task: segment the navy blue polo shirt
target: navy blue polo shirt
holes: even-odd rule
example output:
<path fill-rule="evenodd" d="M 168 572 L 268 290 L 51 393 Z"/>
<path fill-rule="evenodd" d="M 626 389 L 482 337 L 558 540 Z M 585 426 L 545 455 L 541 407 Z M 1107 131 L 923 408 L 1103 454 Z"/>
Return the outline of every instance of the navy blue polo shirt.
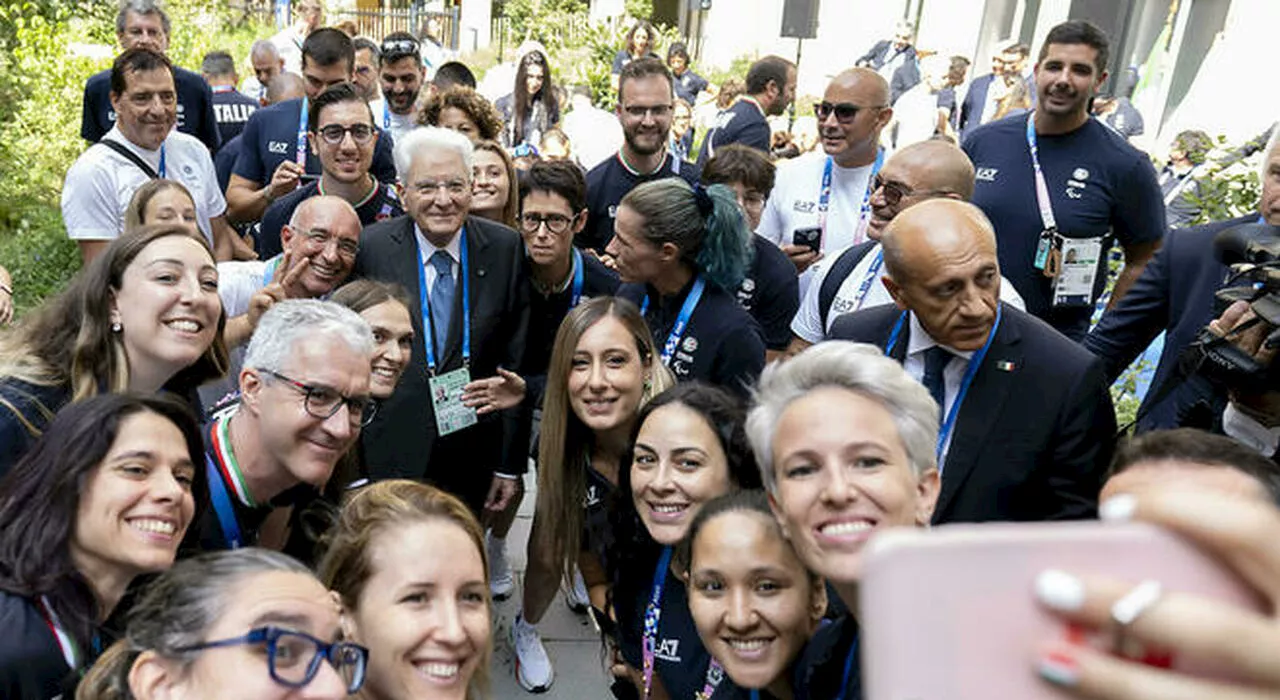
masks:
<path fill-rule="evenodd" d="M 788 346 L 792 335 L 790 325 L 799 308 L 798 274 L 793 263 L 776 245 L 760 236 L 753 234 L 754 257 L 746 275 L 736 293 L 737 302 L 752 315 L 761 328 L 766 348 L 770 350 L 785 350 Z"/>
<path fill-rule="evenodd" d="M 704 687 L 711 656 L 702 643 L 689 609 L 687 591 L 682 580 L 668 569 L 660 600 L 661 612 L 655 643 L 655 674 L 660 678 L 670 698 L 694 698 Z M 619 648 L 627 663 L 637 669 L 643 669 L 642 645 L 644 617 L 651 593 L 652 579 L 647 577 L 645 583 L 637 588 L 644 592 L 629 604 L 615 603 L 615 610 L 619 617 Z M 733 684 L 726 675 L 721 684 Z"/>
<path fill-rule="evenodd" d="M 698 380 L 717 385 L 745 397 L 763 369 L 765 345 L 760 327 L 747 311 L 740 306 L 735 295 L 708 283 L 680 339 L 668 365 L 678 381 Z M 650 287 L 638 284 L 623 284 L 617 294 L 641 306 L 647 294 L 652 300 L 644 315 L 656 347 L 662 350 L 677 319 L 684 301 L 693 285 L 692 279 L 680 293 L 659 301 L 658 293 Z"/>
<path fill-rule="evenodd" d="M 283 161 L 296 159 L 302 97 L 261 108 L 250 117 L 241 135 L 242 141 L 241 152 L 236 161 L 233 173 L 260 185 L 268 183 L 275 171 Z M 379 129 L 370 172 L 381 182 L 393 183 L 397 180 L 392 153 L 394 141 L 387 131 Z M 320 160 L 306 145 L 306 172 L 316 175 L 321 173 Z"/>
<path fill-rule="evenodd" d="M 231 86 L 220 86 L 212 94 L 215 117 L 221 137 L 222 143 L 225 144 L 240 134 L 251 115 L 259 109 L 260 105 L 257 100 L 244 95 Z"/>
<path fill-rule="evenodd" d="M 177 129 L 199 139 L 212 151 L 216 151 L 222 143 L 214 110 L 212 91 L 201 75 L 173 66 L 173 72 L 178 105 Z M 110 70 L 104 70 L 90 77 L 85 86 L 83 104 L 81 135 L 83 139 L 95 143 L 113 128 L 116 117 L 110 101 Z"/>
<path fill-rule="evenodd" d="M 691 186 L 698 182 L 699 171 L 696 165 L 672 157 L 667 153 L 661 167 L 649 174 L 637 174 L 623 164 L 619 154 L 605 160 L 590 170 L 586 175 L 588 219 L 583 231 L 575 236 L 574 245 L 584 249 L 590 248 L 601 254 L 613 236 L 616 207 L 623 197 L 639 184 L 675 176 L 683 177 Z"/>
<path fill-rule="evenodd" d="M 676 96 L 688 102 L 691 106 L 695 104 L 698 94 L 707 88 L 709 84 L 706 79 L 690 70 L 687 70 L 679 76 L 674 76 L 674 87 Z"/>
<path fill-rule="evenodd" d="M 857 622 L 848 614 L 832 621 L 824 620 L 822 625 L 808 641 L 794 665 L 794 680 L 795 700 L 858 700 L 862 697 L 861 686 L 861 666 L 860 649 L 857 645 L 859 630 Z M 842 696 L 840 690 L 844 685 L 844 671 L 851 650 L 854 656 L 848 683 Z"/>
<path fill-rule="evenodd" d="M 31 599 L 0 590 L 0 624 L 6 633 L 0 636 L 0 697 L 17 699 L 22 698 L 36 698 L 71 697 L 68 690 L 74 683 L 74 677 L 62 654 L 53 634 L 40 611 Z"/>
<path fill-rule="evenodd" d="M 771 129 L 766 118 L 753 100 L 739 99 L 735 104 L 718 114 L 715 126 L 707 134 L 702 144 L 698 160 L 701 164 L 714 155 L 714 149 L 729 144 L 736 143 L 754 148 L 766 154 L 770 152 Z"/>
<path fill-rule="evenodd" d="M 224 144 L 214 155 L 214 164 L 220 190 L 225 193 L 242 144 L 242 137 L 238 135 Z"/>
<path fill-rule="evenodd" d="M 1155 171 L 1148 157 L 1097 120 L 1090 118 L 1076 131 L 1059 135 L 1037 135 L 1039 155 L 1059 233 L 1068 238 L 1104 238 L 1100 266 L 1106 266 L 1106 252 L 1116 240 L 1123 246 L 1160 241 L 1165 231 L 1165 210 Z M 1034 171 L 1026 138 L 1026 115 L 1018 115 L 987 124 L 971 132 L 962 145 L 975 166 L 976 180 L 972 203 L 983 209 L 996 231 L 1001 272 L 1012 283 L 1026 302 L 1026 311 L 1045 320 L 1072 339 L 1081 339 L 1087 331 L 1093 306 L 1053 308 L 1051 281 L 1033 266 L 1036 250 L 1043 225 L 1035 193 Z M 1095 297 L 1102 292 L 1106 279 L 1105 271 L 1096 276 Z"/>
<path fill-rule="evenodd" d="M 269 205 L 263 216 L 258 233 L 255 237 L 256 249 L 260 259 L 266 259 L 282 253 L 281 228 L 291 220 L 295 210 L 304 200 L 320 195 L 320 180 L 298 188 Z M 378 182 L 378 187 L 354 207 L 362 226 L 368 226 L 376 222 L 402 215 L 404 211 L 393 186 Z"/>

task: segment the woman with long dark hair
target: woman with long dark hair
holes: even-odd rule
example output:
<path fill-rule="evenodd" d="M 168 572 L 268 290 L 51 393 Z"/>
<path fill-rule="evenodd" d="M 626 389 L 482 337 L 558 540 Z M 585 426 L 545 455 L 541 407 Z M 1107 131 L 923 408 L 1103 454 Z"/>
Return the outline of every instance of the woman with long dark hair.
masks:
<path fill-rule="evenodd" d="M 4 474 L 39 436 L 53 415 L 65 404 L 106 392 L 154 393 L 162 389 L 184 397 L 193 395 L 196 387 L 225 373 L 229 362 L 222 334 L 226 319 L 217 291 L 218 273 L 212 250 L 206 240 L 183 224 L 146 225 L 117 239 L 75 276 L 66 290 L 43 305 L 24 325 L 0 337 L 0 475 Z"/>
<path fill-rule="evenodd" d="M 50 698 L 59 694 L 93 663 L 111 632 L 104 627 L 135 577 L 170 568 L 187 527 L 195 517 L 194 484 L 203 477 L 203 446 L 197 425 L 185 406 L 174 398 L 107 393 L 68 406 L 53 419 L 44 435 L 0 484 L 0 630 L 0 696 L 7 698 Z"/>
<path fill-rule="evenodd" d="M 616 53 L 611 68 L 611 84 L 614 90 L 618 90 L 620 74 L 627 63 L 640 58 L 659 58 L 655 51 L 656 42 L 658 37 L 652 25 L 644 20 L 636 22 L 628 32 L 626 38 L 625 46 Z"/>
<path fill-rule="evenodd" d="M 693 520 L 708 502 L 736 490 L 758 488 L 762 483 L 744 431 L 745 406 L 736 396 L 720 388 L 696 381 L 675 386 L 647 403 L 636 420 L 629 467 L 620 470 L 618 487 L 609 510 L 609 524 L 615 539 L 606 556 L 611 608 L 617 623 L 617 649 L 621 657 L 615 660 L 614 675 L 634 682 L 642 698 L 680 698 L 711 697 L 724 676 L 701 643 L 690 612 L 687 595 L 672 551 L 686 536 Z"/>
<path fill-rule="evenodd" d="M 541 142 L 542 134 L 560 122 L 560 108 L 551 79 L 549 63 L 545 54 L 537 50 L 531 50 L 523 56 L 518 65 L 513 92 L 497 100 L 495 104 L 504 119 L 503 144 L 510 149 L 526 143 L 536 148 Z"/>

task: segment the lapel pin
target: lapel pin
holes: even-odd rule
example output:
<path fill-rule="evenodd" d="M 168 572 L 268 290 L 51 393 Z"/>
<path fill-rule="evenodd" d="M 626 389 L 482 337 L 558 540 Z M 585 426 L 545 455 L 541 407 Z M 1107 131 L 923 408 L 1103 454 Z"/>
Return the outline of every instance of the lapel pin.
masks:
<path fill-rule="evenodd" d="M 1005 360 L 1001 360 L 996 362 L 996 369 L 1000 371 L 1007 372 L 1011 372 L 1015 370 L 1017 366 L 1013 362 Z"/>
<path fill-rule="evenodd" d="M 482 277 L 486 275 L 486 270 L 483 268 L 478 268 L 476 272 L 476 273 L 478 277 Z"/>

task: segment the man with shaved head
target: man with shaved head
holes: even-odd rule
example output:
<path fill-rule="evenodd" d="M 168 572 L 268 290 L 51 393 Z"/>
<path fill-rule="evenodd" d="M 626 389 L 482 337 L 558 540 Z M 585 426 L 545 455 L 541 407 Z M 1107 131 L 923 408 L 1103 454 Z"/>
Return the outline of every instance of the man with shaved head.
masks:
<path fill-rule="evenodd" d="M 800 286 L 802 295 L 811 275 L 806 271 L 825 253 L 865 240 L 875 173 L 883 163 L 884 154 L 879 145 L 881 131 L 892 117 L 889 99 L 889 87 L 884 78 L 869 68 L 854 68 L 838 74 L 827 87 L 822 102 L 815 106 L 823 152 L 804 155 L 780 167 L 775 187 L 764 212 L 757 233 L 779 245 L 801 272 Z"/>
<path fill-rule="evenodd" d="M 815 267 L 812 280 L 801 301 L 800 308 L 791 323 L 793 337 L 787 354 L 794 354 L 825 338 L 836 318 L 841 314 L 894 302 L 881 280 L 883 257 L 880 242 L 882 231 L 899 213 L 913 205 L 936 198 L 946 198 L 967 201 L 973 192 L 974 170 L 968 158 L 958 147 L 943 141 L 933 140 L 907 146 L 888 159 L 873 181 L 873 192 L 870 200 L 871 212 L 867 232 L 868 240 L 837 251 Z M 1001 300 L 1023 310 L 1023 301 L 1011 284 L 1007 282 L 1000 287 Z"/>
<path fill-rule="evenodd" d="M 1102 362 L 1040 320 L 999 301 L 1001 282 L 994 229 L 981 211 L 969 203 L 944 198 L 917 204 L 891 220 L 882 237 L 886 286 L 895 303 L 839 316 L 830 337 L 878 345 L 928 388 L 940 407 L 939 463 L 943 484 L 932 522 L 1027 521 L 1094 517 L 1099 490 L 1113 450 L 1114 414 Z"/>

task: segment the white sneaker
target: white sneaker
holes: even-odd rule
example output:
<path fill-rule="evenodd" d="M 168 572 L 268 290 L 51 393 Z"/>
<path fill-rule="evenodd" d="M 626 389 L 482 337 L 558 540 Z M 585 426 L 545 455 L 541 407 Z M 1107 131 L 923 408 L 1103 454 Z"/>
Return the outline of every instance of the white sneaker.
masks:
<path fill-rule="evenodd" d="M 564 593 L 565 602 L 572 611 L 578 614 L 587 614 L 591 604 L 589 596 L 580 570 L 575 569 L 574 575 L 570 585 L 565 588 Z"/>
<path fill-rule="evenodd" d="M 511 642 L 516 658 L 516 678 L 522 688 L 531 693 L 545 693 L 551 686 L 554 680 L 554 670 L 536 628 L 526 622 L 520 614 L 513 620 L 510 630 Z"/>
<path fill-rule="evenodd" d="M 486 538 L 489 562 L 490 584 L 491 595 L 495 601 L 506 600 L 514 590 L 514 577 L 506 556 L 505 539 L 499 540 L 490 536 Z"/>

